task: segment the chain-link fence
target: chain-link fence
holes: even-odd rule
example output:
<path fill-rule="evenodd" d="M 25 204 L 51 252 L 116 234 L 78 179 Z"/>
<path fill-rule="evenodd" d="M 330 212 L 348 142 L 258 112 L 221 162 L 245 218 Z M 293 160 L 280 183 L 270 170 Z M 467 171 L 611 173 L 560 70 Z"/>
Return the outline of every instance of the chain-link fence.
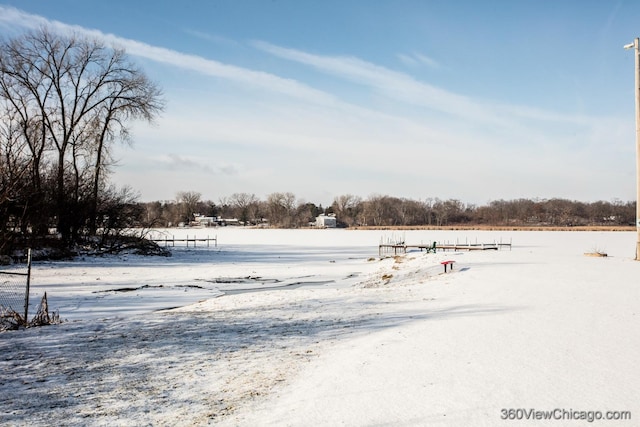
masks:
<path fill-rule="evenodd" d="M 31 254 L 29 249 L 26 259 L 26 264 L 14 265 L 5 267 L 0 267 L 0 311 L 11 310 L 24 316 L 25 321 L 28 316 L 29 293 L 31 266 Z"/>

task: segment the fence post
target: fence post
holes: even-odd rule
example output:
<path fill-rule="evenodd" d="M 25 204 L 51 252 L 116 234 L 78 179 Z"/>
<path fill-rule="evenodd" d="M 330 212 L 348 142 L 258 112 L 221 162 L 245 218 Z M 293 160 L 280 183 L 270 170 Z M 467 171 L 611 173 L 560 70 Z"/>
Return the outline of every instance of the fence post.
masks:
<path fill-rule="evenodd" d="M 30 287 L 31 265 L 31 250 L 29 247 L 27 255 L 27 271 L 26 288 L 25 293 L 24 314 L 24 318 L 25 322 L 28 322 L 28 311 L 29 299 Z"/>

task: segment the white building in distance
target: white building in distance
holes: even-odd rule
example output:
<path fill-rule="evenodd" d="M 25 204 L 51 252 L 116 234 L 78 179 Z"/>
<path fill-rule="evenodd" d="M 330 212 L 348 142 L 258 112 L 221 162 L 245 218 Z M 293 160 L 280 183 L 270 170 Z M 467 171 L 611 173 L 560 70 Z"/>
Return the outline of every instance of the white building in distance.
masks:
<path fill-rule="evenodd" d="M 336 219 L 335 214 L 330 214 L 328 215 L 322 214 L 317 217 L 316 216 L 315 226 L 319 228 L 336 228 L 337 224 L 337 220 Z"/>

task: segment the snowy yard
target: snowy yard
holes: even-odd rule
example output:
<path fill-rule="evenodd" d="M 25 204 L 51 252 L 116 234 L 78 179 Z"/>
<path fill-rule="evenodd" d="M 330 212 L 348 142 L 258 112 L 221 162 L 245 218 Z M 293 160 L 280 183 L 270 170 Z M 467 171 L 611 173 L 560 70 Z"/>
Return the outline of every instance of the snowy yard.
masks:
<path fill-rule="evenodd" d="M 0 333 L 0 425 L 119 425 L 331 426 L 412 425 L 475 426 L 516 425 L 586 425 L 580 416 L 627 417 L 631 420 L 596 420 L 588 425 L 634 426 L 640 416 L 640 367 L 640 262 L 632 261 L 636 233 L 606 232 L 255 230 L 224 228 L 199 232 L 218 236 L 218 247 L 174 248 L 171 258 L 117 257 L 34 264 L 31 313 L 46 290 L 50 304 L 66 322 L 60 325 Z M 513 240 L 512 250 L 429 253 L 414 251 L 395 258 L 378 258 L 378 242 L 397 237 L 411 243 Z M 443 275 L 440 260 L 456 260 L 454 271 Z M 551 413 L 554 419 L 534 421 L 532 411 Z M 605 259 L 583 256 L 595 249 L 609 253 Z M 170 230 L 175 234 L 194 234 L 195 230 Z"/>

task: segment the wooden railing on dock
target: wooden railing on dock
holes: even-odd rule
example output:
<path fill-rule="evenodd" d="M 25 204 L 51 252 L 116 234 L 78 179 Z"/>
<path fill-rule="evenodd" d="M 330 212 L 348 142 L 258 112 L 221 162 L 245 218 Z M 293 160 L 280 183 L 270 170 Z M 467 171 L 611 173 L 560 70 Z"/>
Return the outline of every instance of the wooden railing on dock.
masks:
<path fill-rule="evenodd" d="M 455 251 L 460 250 L 466 250 L 470 251 L 475 250 L 498 250 L 507 247 L 511 250 L 512 244 L 510 240 L 509 243 L 499 241 L 501 242 L 485 243 L 447 243 L 442 243 L 436 242 L 435 246 L 436 250 L 444 251 L 451 250 Z M 405 253 L 409 250 L 414 249 L 418 249 L 428 251 L 433 248 L 433 244 L 411 244 L 399 243 L 395 244 L 390 243 L 386 244 L 379 244 L 379 256 L 383 256 L 385 254 L 391 254 L 396 255 L 400 253 Z"/>
<path fill-rule="evenodd" d="M 206 246 L 210 248 L 210 242 L 214 242 L 214 247 L 217 247 L 217 236 L 213 237 L 199 238 L 195 237 L 191 238 L 187 235 L 186 238 L 176 238 L 173 236 L 164 236 L 164 238 L 156 239 L 150 239 L 157 243 L 164 243 L 165 248 L 169 246 L 174 247 L 176 243 L 186 243 L 186 247 L 189 247 L 189 243 L 193 241 L 193 248 L 197 247 L 197 242 L 206 242 Z"/>

